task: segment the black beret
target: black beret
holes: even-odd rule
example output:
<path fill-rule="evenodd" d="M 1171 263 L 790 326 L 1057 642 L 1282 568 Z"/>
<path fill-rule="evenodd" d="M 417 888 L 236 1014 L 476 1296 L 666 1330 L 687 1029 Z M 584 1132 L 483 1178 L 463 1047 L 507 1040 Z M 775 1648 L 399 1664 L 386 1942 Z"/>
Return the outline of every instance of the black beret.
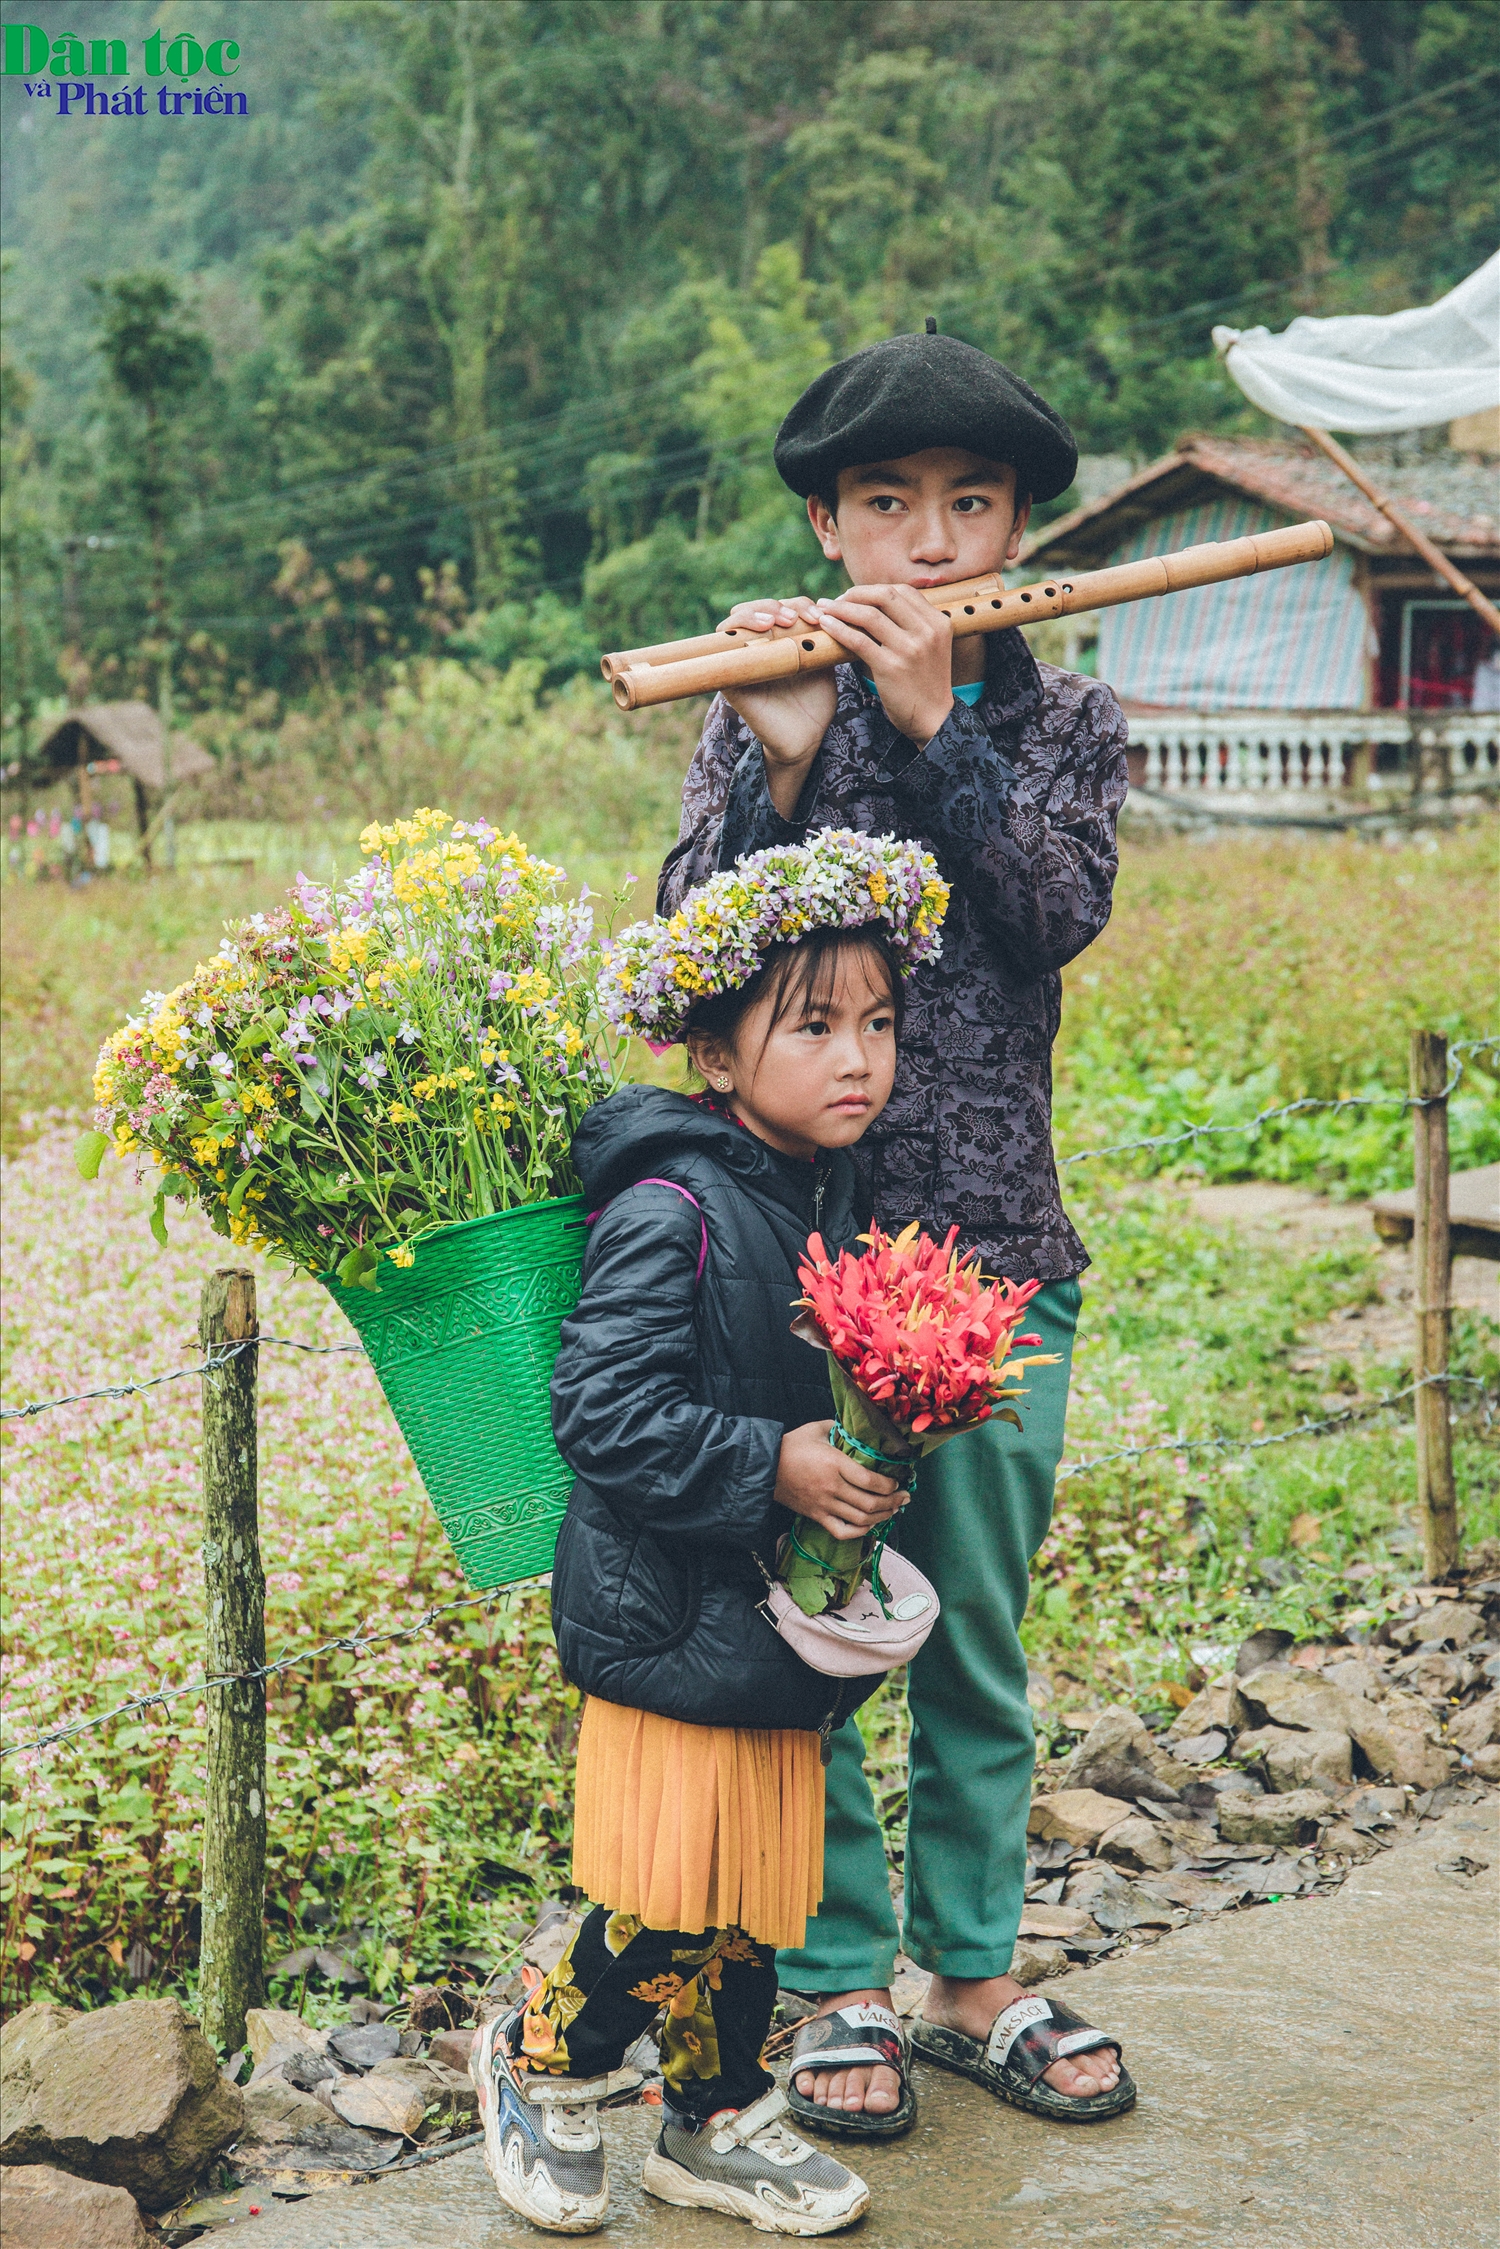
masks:
<path fill-rule="evenodd" d="M 780 427 L 774 449 L 775 465 L 785 483 L 801 496 L 833 492 L 840 469 L 896 459 L 937 446 L 958 448 L 1016 467 L 1019 489 L 1038 501 L 1054 499 L 1073 483 L 1078 448 L 1065 422 L 1032 388 L 989 355 L 951 336 L 929 334 L 896 336 L 866 347 L 825 370 L 796 401 Z"/>

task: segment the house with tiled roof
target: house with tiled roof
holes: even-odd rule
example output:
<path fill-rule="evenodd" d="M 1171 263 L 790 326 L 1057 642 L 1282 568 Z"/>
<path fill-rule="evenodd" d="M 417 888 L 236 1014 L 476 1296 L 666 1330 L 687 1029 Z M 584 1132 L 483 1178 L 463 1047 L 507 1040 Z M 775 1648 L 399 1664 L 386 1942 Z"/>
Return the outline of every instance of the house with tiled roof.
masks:
<path fill-rule="evenodd" d="M 1469 788 L 1500 786 L 1500 650 L 1479 616 L 1439 581 L 1375 507 L 1326 458 L 1299 439 L 1188 436 L 1169 454 L 1037 532 L 1023 558 L 1025 572 L 1093 569 L 1319 516 L 1329 523 L 1336 545 L 1326 561 L 1107 610 L 1100 617 L 1094 669 L 1120 694 L 1130 720 L 1133 777 L 1139 786 L 1231 792 L 1400 788 L 1419 775 L 1424 786 Z M 1375 473 L 1384 492 L 1492 600 L 1500 596 L 1500 472 L 1494 459 L 1448 450 L 1379 463 Z"/>

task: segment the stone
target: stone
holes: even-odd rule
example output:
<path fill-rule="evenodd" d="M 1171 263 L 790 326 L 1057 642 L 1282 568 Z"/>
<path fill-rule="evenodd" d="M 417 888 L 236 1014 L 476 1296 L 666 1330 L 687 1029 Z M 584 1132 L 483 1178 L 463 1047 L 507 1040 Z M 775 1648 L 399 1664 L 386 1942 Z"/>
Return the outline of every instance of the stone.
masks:
<path fill-rule="evenodd" d="M 378 2061 L 395 2057 L 399 2051 L 401 2034 L 394 2025 L 384 2023 L 354 2026 L 337 2030 L 330 2035 L 327 2048 L 331 2056 L 352 2070 L 367 2071 Z"/>
<path fill-rule="evenodd" d="M 414 2030 L 427 2034 L 458 2027 L 473 2019 L 473 1997 L 454 1985 L 435 1986 L 411 1985 L 407 1992 L 407 2021 Z"/>
<path fill-rule="evenodd" d="M 1328 1798 L 1318 1791 L 1304 1789 L 1285 1794 L 1256 1797 L 1225 1795 L 1219 1802 L 1219 1830 L 1227 1843 L 1248 1843 L 1274 1846 L 1315 1842 L 1320 1823 L 1332 1815 Z"/>
<path fill-rule="evenodd" d="M 1089 1914 L 1081 1908 L 1062 1905 L 1026 1904 L 1023 1909 L 1019 1930 L 1019 1936 L 1064 1941 L 1075 1937 L 1096 1938 L 1100 1932 Z"/>
<path fill-rule="evenodd" d="M 1200 1774 L 1185 1798 L 1188 1806 L 1196 1816 L 1216 1819 L 1218 1799 L 1225 1793 L 1265 1793 L 1262 1783 L 1256 1777 L 1224 1768 Z"/>
<path fill-rule="evenodd" d="M 1371 1831 L 1355 1826 L 1347 1817 L 1333 1819 L 1322 1831 L 1318 1847 L 1320 1852 L 1346 1858 L 1353 1864 L 1361 1864 L 1376 1856 L 1380 1848 Z"/>
<path fill-rule="evenodd" d="M 1457 1695 L 1470 1679 L 1469 1667 L 1461 1656 L 1438 1647 L 1421 1647 L 1415 1653 L 1400 1660 L 1391 1670 L 1390 1679 L 1428 1703 L 1446 1703 Z"/>
<path fill-rule="evenodd" d="M 1088 1789 L 1128 1801 L 1144 1797 L 1157 1801 L 1175 1801 L 1177 1790 L 1171 1775 L 1181 1769 L 1157 1745 L 1137 1714 L 1126 1705 L 1111 1705 L 1097 1715 L 1086 1736 L 1057 1776 L 1063 1790 Z"/>
<path fill-rule="evenodd" d="M 1295 1635 L 1286 1629 L 1265 1627 L 1251 1634 L 1241 1645 L 1236 1655 L 1234 1669 L 1237 1678 L 1244 1679 L 1262 1667 L 1280 1662 L 1295 1643 Z"/>
<path fill-rule="evenodd" d="M 47 2005 L 28 2007 L 0 2029 L 0 2164 L 49 2164 L 102 2184 L 123 2187 L 149 2211 L 166 2209 L 181 2200 L 210 2158 L 240 2135 L 245 2097 L 223 2079 L 212 2047 L 175 1998 L 130 2000 L 81 2014 Z"/>
<path fill-rule="evenodd" d="M 1051 1977 L 1066 1973 L 1070 1966 L 1068 1955 L 1062 1944 L 1049 1942 L 1018 1942 L 1013 1953 L 1010 1975 L 1024 1986 L 1031 1987 Z"/>
<path fill-rule="evenodd" d="M 474 2028 L 461 2028 L 438 2033 L 430 2040 L 429 2055 L 431 2060 L 456 2072 L 466 2071 L 476 2032 Z"/>
<path fill-rule="evenodd" d="M 1447 1730 L 1447 1742 L 1469 1756 L 1500 1740 L 1500 1689 L 1456 1714 L 1450 1721 Z"/>
<path fill-rule="evenodd" d="M 322 2078 L 335 2078 L 341 2073 L 327 2057 L 300 2043 L 286 2042 L 273 2045 L 251 2074 L 246 2091 L 269 2078 L 275 2077 L 301 2090 L 311 2092 Z"/>
<path fill-rule="evenodd" d="M 266 1972 L 268 1977 L 279 1980 L 295 1979 L 309 1974 L 317 1961 L 318 1947 L 306 1947 L 297 1949 L 279 1959 L 268 1967 Z"/>
<path fill-rule="evenodd" d="M 1125 1804 L 1118 1799 L 1085 1789 L 1076 1789 L 1034 1799 L 1028 1821 L 1028 1833 L 1045 1840 L 1053 1839 L 1088 1847 L 1129 1815 Z"/>
<path fill-rule="evenodd" d="M 314 2035 L 310 2026 L 297 2014 L 288 2010 L 269 2008 L 251 2008 L 246 2011 L 246 2037 L 253 2065 L 259 2066 L 273 2046 L 294 2043 L 312 2047 Z"/>
<path fill-rule="evenodd" d="M 1365 1658 L 1349 1655 L 1324 1667 L 1321 1677 L 1346 1693 L 1377 1702 L 1382 1695 L 1387 1683 L 1387 1676 L 1383 1668 Z"/>
<path fill-rule="evenodd" d="M 1447 1759 L 1436 1742 L 1433 1715 L 1419 1698 L 1388 1689 L 1380 1707 L 1322 1677 L 1280 1666 L 1265 1668 L 1241 1681 L 1239 1693 L 1256 1727 L 1268 1724 L 1319 1732 L 1344 1732 L 1351 1736 L 1376 1774 L 1407 1786 L 1428 1787 L 1440 1784 L 1448 1769 Z"/>
<path fill-rule="evenodd" d="M 1216 1727 L 1203 1734 L 1176 1741 L 1174 1745 L 1178 1760 L 1194 1767 L 1214 1762 L 1223 1755 L 1228 1746 L 1228 1734 Z"/>
<path fill-rule="evenodd" d="M 248 2088 L 243 2096 L 245 2115 L 243 2136 L 246 2140 L 273 2143 L 294 2141 L 325 2128 L 329 2108 L 316 2095 L 299 2089 L 277 2074 L 270 2074 Z"/>
<path fill-rule="evenodd" d="M 467 2071 L 454 2070 L 428 2057 L 398 2057 L 377 2063 L 364 2083 L 368 2085 L 389 2080 L 407 2086 L 421 2097 L 425 2109 L 440 2107 L 439 2123 L 451 2123 L 477 2115 L 478 2093 Z"/>
<path fill-rule="evenodd" d="M 1240 1903 L 1246 1893 L 1244 1887 L 1228 1879 L 1222 1880 L 1189 1872 L 1178 1872 L 1155 1876 L 1152 1886 L 1163 1898 L 1187 1910 L 1215 1914 L 1232 1908 Z"/>
<path fill-rule="evenodd" d="M 1136 1872 L 1164 1871 L 1172 1866 L 1175 1854 L 1170 1839 L 1147 1817 L 1136 1815 L 1121 1822 L 1102 1838 L 1099 1847 L 1101 1857 Z"/>
<path fill-rule="evenodd" d="M 1431 1790 L 1444 1785 L 1459 1756 L 1458 1750 L 1446 1750 L 1436 1738 L 1436 1724 L 1423 1705 L 1418 1705 L 1425 1722 L 1419 1727 L 1411 1723 L 1391 1725 L 1388 1732 L 1389 1762 L 1383 1766 L 1371 1751 L 1371 1761 L 1377 1771 L 1384 1771 L 1395 1784 L 1419 1790 Z"/>
<path fill-rule="evenodd" d="M 233 2151 L 232 2170 L 241 2183 L 258 2182 L 276 2192 L 304 2193 L 345 2183 L 346 2174 L 380 2171 L 405 2152 L 406 2144 L 400 2135 L 382 2134 L 349 2126 L 320 2108 L 318 2125 L 289 2142 L 243 2142 Z"/>
<path fill-rule="evenodd" d="M 1214 1730 L 1227 1730 L 1228 1711 L 1231 1683 L 1227 1677 L 1212 1683 L 1196 1695 L 1179 1713 L 1166 1732 L 1165 1740 L 1179 1755 L 1181 1742 Z"/>
<path fill-rule="evenodd" d="M 1065 1902 L 1087 1911 L 1100 1930 L 1114 1934 L 1136 1927 L 1168 1927 L 1177 1919 L 1176 1909 L 1152 1890 L 1127 1880 L 1116 1868 L 1097 1861 L 1089 1863 L 1068 1885 Z"/>
<path fill-rule="evenodd" d="M 1435 1643 L 1459 1649 L 1484 1636 L 1484 1618 L 1478 1610 L 1464 1603 L 1450 1600 L 1440 1600 L 1431 1607 L 1420 1612 L 1414 1624 L 1411 1644 Z"/>
<path fill-rule="evenodd" d="M 1350 1737 L 1342 1729 L 1301 1731 L 1269 1726 L 1241 1734 L 1235 1745 L 1235 1759 L 1263 1759 L 1273 1793 L 1287 1794 L 1309 1786 L 1331 1796 L 1352 1783 L 1352 1747 Z"/>
<path fill-rule="evenodd" d="M 427 2104 L 422 2093 L 409 2084 L 384 2076 L 369 2076 L 346 2079 L 332 2089 L 332 2108 L 346 2123 L 361 2128 L 414 2136 L 422 2124 Z"/>
<path fill-rule="evenodd" d="M 1170 1816 L 1158 1824 L 1159 1830 L 1171 1844 L 1174 1856 L 1173 1863 L 1196 1862 L 1205 1850 L 1212 1849 L 1218 1842 L 1217 1827 L 1205 1819 Z"/>
<path fill-rule="evenodd" d="M 1500 1781 L 1500 1744 L 1492 1743 L 1474 1752 L 1472 1758 L 1472 1769 L 1480 1779 L 1490 1782 Z"/>
<path fill-rule="evenodd" d="M 561 1907 L 555 1907 L 542 1915 L 523 1941 L 521 1948 L 521 1958 L 546 1976 L 562 1957 L 581 1922 L 580 1914 Z"/>
<path fill-rule="evenodd" d="M 7 2168 L 3 2174 L 3 2249 L 150 2249 L 155 2237 L 147 2233 L 136 2200 L 122 2188 L 85 2180 L 43 2163 Z"/>
<path fill-rule="evenodd" d="M 315 1965 L 320 1975 L 327 1981 L 349 1991 L 358 1990 L 367 1980 L 363 1971 L 342 1954 L 330 1948 L 319 1948 L 314 1955 Z"/>

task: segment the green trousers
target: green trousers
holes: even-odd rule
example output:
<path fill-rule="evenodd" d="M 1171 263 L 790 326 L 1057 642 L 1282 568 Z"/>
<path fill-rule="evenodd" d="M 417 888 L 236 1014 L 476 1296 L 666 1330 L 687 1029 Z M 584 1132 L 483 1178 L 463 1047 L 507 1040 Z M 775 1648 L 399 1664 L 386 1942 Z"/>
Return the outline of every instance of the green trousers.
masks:
<path fill-rule="evenodd" d="M 1048 1283 L 1028 1308 L 1025 1324 L 1062 1363 L 1030 1370 L 1021 1433 L 997 1421 L 945 1445 L 926 1461 L 895 1541 L 937 1587 L 943 1614 L 909 1671 L 910 1741 L 903 1946 L 922 1968 L 958 1978 L 983 1978 L 1008 1972 L 1022 1910 L 1034 1740 L 1019 1629 L 1027 1606 L 1030 1562 L 1050 1526 L 1055 1471 L 1062 1452 L 1072 1346 L 1082 1297 L 1078 1282 Z M 863 1763 L 863 1743 L 853 1718 L 834 1734 L 827 1783 L 824 1897 L 803 1949 L 777 1955 L 783 1985 L 808 1992 L 887 1986 L 899 1944 L 882 1836 Z"/>

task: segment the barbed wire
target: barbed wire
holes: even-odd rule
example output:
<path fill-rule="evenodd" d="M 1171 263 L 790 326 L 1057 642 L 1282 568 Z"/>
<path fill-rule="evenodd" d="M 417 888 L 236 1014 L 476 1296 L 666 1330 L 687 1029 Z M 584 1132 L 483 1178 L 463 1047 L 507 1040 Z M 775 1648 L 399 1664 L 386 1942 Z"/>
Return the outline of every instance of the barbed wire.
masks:
<path fill-rule="evenodd" d="M 1305 1418 L 1290 1429 L 1251 1439 L 1209 1438 L 1192 1440 L 1166 1439 L 1143 1446 L 1122 1447 L 1112 1452 L 1059 1468 L 1053 1481 L 1060 1483 L 1123 1459 L 1134 1459 L 1165 1452 L 1181 1455 L 1207 1451 L 1229 1452 L 1253 1452 L 1363 1420 L 1399 1404 L 1430 1387 L 1474 1387 L 1488 1391 L 1484 1378 L 1453 1374 L 1427 1375 L 1381 1398 L 1346 1408 L 1315 1420 Z M 1493 1410 L 1486 1410 L 1486 1422 L 1493 1420 Z"/>
<path fill-rule="evenodd" d="M 1456 1043 L 1449 1051 L 1450 1076 L 1439 1093 L 1432 1095 L 1348 1095 L 1334 1099 L 1306 1097 L 1267 1109 L 1247 1122 L 1188 1124 L 1173 1132 L 1080 1151 L 1058 1159 L 1060 1169 L 1085 1160 L 1176 1145 L 1203 1137 L 1256 1133 L 1272 1121 L 1316 1110 L 1339 1113 L 1347 1109 L 1392 1107 L 1402 1112 L 1437 1105 L 1448 1100 L 1464 1078 L 1464 1056 L 1500 1049 L 1500 1035 Z"/>
<path fill-rule="evenodd" d="M 412 1638 L 427 1630 L 439 1619 L 456 1611 L 498 1601 L 538 1580 L 533 1579 L 459 1598 L 430 1608 L 411 1625 L 378 1631 L 361 1629 L 335 1637 L 310 1649 L 291 1652 L 250 1670 L 203 1677 L 174 1688 L 159 1689 L 130 1699 L 103 1713 L 55 1728 L 30 1740 L 0 1747 L 0 1758 L 45 1748 L 74 1738 L 125 1717 L 214 1689 L 283 1676 L 289 1671 L 335 1653 L 349 1653 L 357 1658 L 375 1647 Z"/>
<path fill-rule="evenodd" d="M 1309 1097 L 1268 1109 L 1246 1123 L 1190 1124 L 1170 1134 L 1147 1137 L 1076 1152 L 1059 1159 L 1059 1168 L 1090 1159 L 1167 1147 L 1206 1136 L 1257 1132 L 1269 1122 L 1314 1110 L 1340 1112 L 1349 1108 L 1391 1106 L 1401 1110 L 1430 1106 L 1448 1098 L 1462 1080 L 1464 1055 L 1500 1049 L 1500 1035 L 1458 1043 L 1449 1052 L 1455 1066 L 1440 1094 L 1428 1096 L 1392 1095 L 1343 1096 L 1336 1099 Z M 87 1391 L 0 1410 L 0 1422 L 30 1419 L 44 1412 L 76 1403 L 123 1398 L 181 1379 L 212 1372 L 243 1350 L 261 1346 L 289 1348 L 317 1355 L 363 1352 L 361 1343 L 329 1346 L 312 1345 L 274 1336 L 264 1335 L 228 1345 L 198 1366 L 175 1370 L 128 1384 L 101 1386 Z"/>
<path fill-rule="evenodd" d="M 235 1340 L 214 1349 L 200 1365 L 170 1371 L 127 1384 L 105 1386 L 0 1411 L 0 1422 L 30 1419 L 42 1413 L 76 1403 L 125 1398 L 168 1383 L 216 1371 L 247 1350 L 269 1347 L 288 1348 L 312 1355 L 336 1355 L 363 1351 L 363 1345 L 356 1343 L 322 1347 L 268 1334 Z"/>
<path fill-rule="evenodd" d="M 409 1625 L 375 1631 L 361 1629 L 335 1637 L 310 1649 L 290 1652 L 254 1669 L 197 1679 L 177 1687 L 156 1690 L 131 1698 L 103 1713 L 51 1729 L 31 1739 L 0 1747 L 0 1758 L 48 1749 L 124 1718 L 213 1690 L 278 1677 L 334 1653 L 348 1653 L 357 1659 L 374 1648 L 414 1638 L 448 1615 L 493 1603 L 546 1579 L 538 1576 L 434 1606 Z M 1253 1439 L 1217 1438 L 1190 1440 L 1169 1439 L 1128 1447 L 1059 1469 L 1058 1484 L 1123 1459 L 1142 1458 L 1162 1452 L 1250 1452 L 1320 1434 L 1323 1430 L 1363 1420 L 1402 1403 L 1423 1389 L 1442 1385 L 1487 1388 L 1481 1377 L 1426 1376 L 1380 1398 L 1313 1421 L 1305 1419 L 1288 1430 Z"/>

